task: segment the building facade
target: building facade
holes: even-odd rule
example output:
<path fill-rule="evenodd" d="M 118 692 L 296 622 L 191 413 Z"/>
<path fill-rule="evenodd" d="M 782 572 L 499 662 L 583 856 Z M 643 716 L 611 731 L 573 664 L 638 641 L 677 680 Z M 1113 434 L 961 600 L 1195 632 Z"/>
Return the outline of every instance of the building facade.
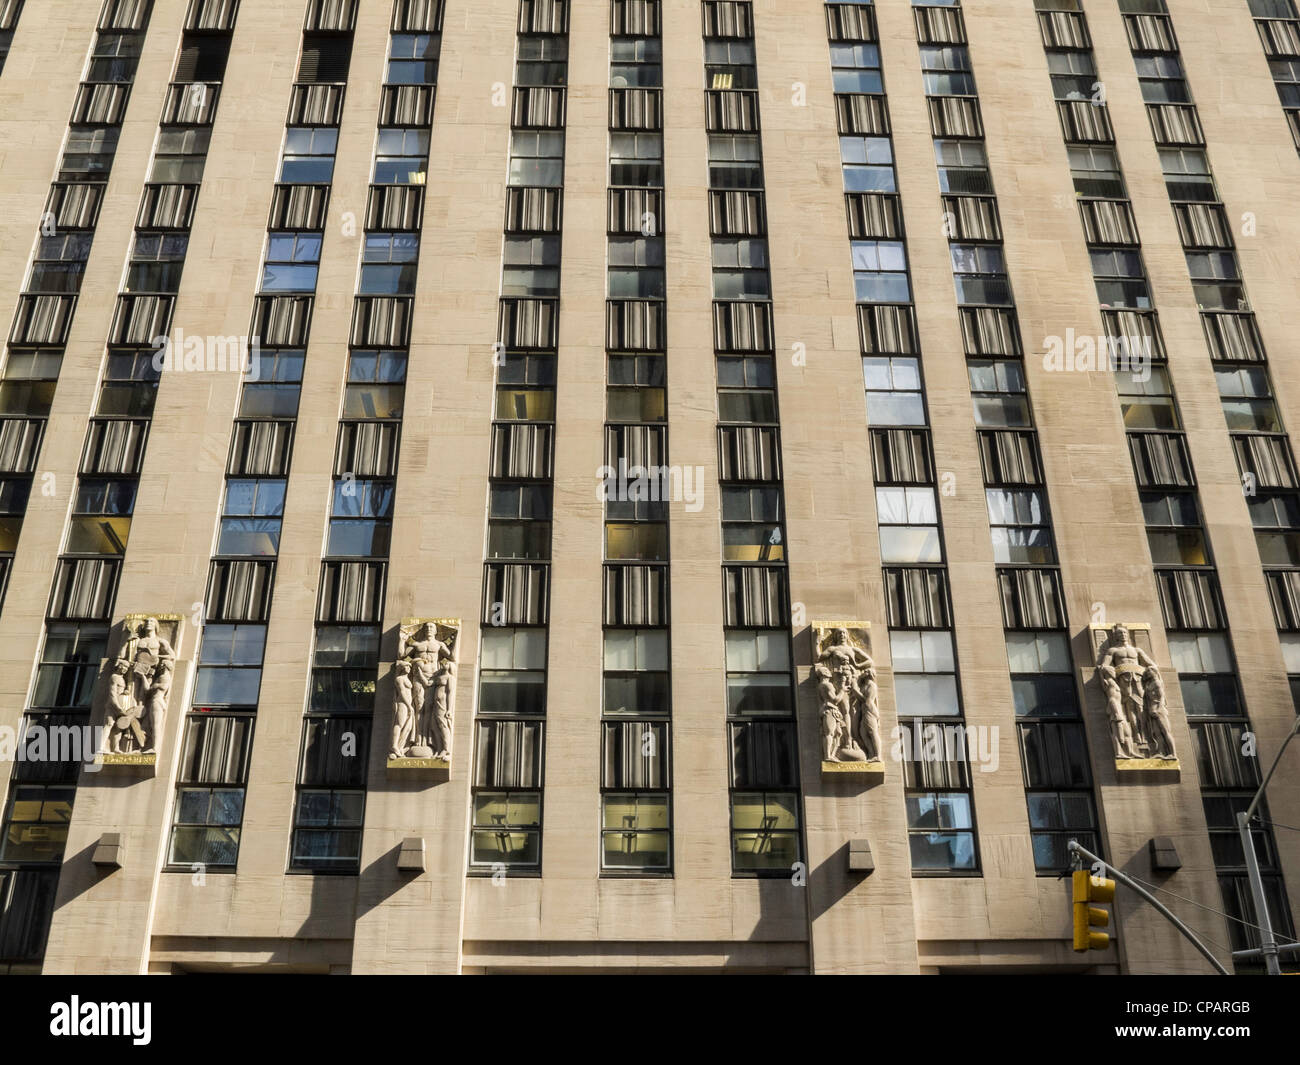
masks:
<path fill-rule="evenodd" d="M 1237 821 L 1294 724 L 1300 683 L 1300 369 L 1287 357 L 1300 268 L 1300 15 L 1293 0 L 934 0 L 366 0 L 0 0 L 0 304 L 11 309 L 0 387 L 0 972 L 1205 972 L 1209 965 L 1155 910 L 1120 889 L 1107 952 L 1071 950 L 1070 839 L 1152 887 L 1220 956 L 1259 943 Z M 1300 782 L 1284 761 L 1253 832 L 1271 923 L 1289 940 L 1300 894 Z"/>

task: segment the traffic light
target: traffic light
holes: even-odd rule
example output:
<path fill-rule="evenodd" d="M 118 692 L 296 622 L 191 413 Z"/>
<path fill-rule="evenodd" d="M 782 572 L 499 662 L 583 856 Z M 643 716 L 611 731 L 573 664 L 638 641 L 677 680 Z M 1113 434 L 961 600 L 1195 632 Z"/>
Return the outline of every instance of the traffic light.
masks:
<path fill-rule="evenodd" d="M 1102 932 L 1093 932 L 1092 928 L 1108 927 L 1110 916 L 1107 910 L 1088 905 L 1092 902 L 1109 903 L 1114 899 L 1116 887 L 1114 880 L 1091 876 L 1086 870 L 1075 870 L 1073 874 L 1073 950 L 1082 953 L 1091 950 L 1106 950 L 1110 942 L 1109 934 Z"/>

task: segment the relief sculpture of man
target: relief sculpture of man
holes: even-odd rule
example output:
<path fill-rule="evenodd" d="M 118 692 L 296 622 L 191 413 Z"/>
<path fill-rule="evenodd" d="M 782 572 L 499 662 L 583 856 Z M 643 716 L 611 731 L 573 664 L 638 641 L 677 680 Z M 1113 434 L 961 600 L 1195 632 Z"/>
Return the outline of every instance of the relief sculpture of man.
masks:
<path fill-rule="evenodd" d="M 1176 757 L 1165 698 L 1165 686 L 1159 668 L 1149 654 L 1134 644 L 1130 630 L 1122 624 L 1115 624 L 1110 629 L 1098 653 L 1097 670 L 1106 696 L 1116 758 L 1120 760 L 1149 758 L 1172 762 Z"/>
<path fill-rule="evenodd" d="M 452 690 L 455 674 L 455 630 L 444 639 L 439 637 L 437 624 L 425 621 L 410 635 L 402 634 L 396 666 L 394 731 L 390 758 L 450 759 L 452 726 Z"/>
<path fill-rule="evenodd" d="M 121 755 L 155 753 L 162 730 L 175 667 L 175 653 L 169 641 L 160 634 L 158 619 L 149 616 L 128 636 L 111 668 L 108 686 L 105 726 L 102 748 L 104 752 Z"/>
<path fill-rule="evenodd" d="M 816 681 L 823 726 L 823 758 L 829 762 L 859 762 L 878 761 L 880 756 L 878 690 L 873 660 L 867 652 L 852 639 L 847 628 L 840 626 L 831 629 L 824 647 L 820 646 L 813 672 Z"/>

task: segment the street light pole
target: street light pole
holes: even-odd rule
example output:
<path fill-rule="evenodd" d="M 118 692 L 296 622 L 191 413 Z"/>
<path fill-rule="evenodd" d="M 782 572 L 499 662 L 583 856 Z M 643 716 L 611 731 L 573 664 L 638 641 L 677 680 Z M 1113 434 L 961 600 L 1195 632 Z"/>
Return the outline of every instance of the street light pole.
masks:
<path fill-rule="evenodd" d="M 1254 797 L 1246 810 L 1238 814 L 1237 823 L 1245 858 L 1254 904 L 1256 920 L 1260 933 L 1261 946 L 1259 954 L 1263 957 L 1268 975 L 1281 975 L 1279 951 L 1272 925 L 1250 824 L 1263 797 L 1266 788 L 1275 772 L 1288 745 L 1300 732 L 1300 717 L 1297 717 L 1296 724 L 1286 738 Z M 1234 956 L 1244 952 L 1234 952 Z"/>

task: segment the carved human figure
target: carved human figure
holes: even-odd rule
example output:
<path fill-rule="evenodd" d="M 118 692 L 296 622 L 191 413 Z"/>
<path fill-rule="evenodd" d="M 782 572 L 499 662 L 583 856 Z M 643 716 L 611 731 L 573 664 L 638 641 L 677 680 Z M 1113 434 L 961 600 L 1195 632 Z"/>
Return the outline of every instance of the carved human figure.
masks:
<path fill-rule="evenodd" d="M 136 632 L 127 639 L 119 656 L 131 663 L 131 680 L 133 700 L 142 707 L 146 704 L 157 668 L 164 663 L 169 668 L 174 667 L 175 656 L 170 643 L 159 634 L 159 623 L 156 618 L 148 617 L 141 622 Z"/>
<path fill-rule="evenodd" d="M 1165 701 L 1165 686 L 1158 666 L 1148 653 L 1135 645 L 1127 627 L 1116 623 L 1109 631 L 1098 655 L 1097 666 L 1107 698 L 1117 759 L 1151 757 L 1172 760 L 1176 757 Z"/>
<path fill-rule="evenodd" d="M 1099 670 L 1102 687 L 1107 699 L 1107 709 L 1113 745 L 1117 758 L 1138 758 L 1139 754 L 1135 748 L 1132 730 L 1123 707 L 1123 698 L 1112 667 L 1106 666 Z"/>
<path fill-rule="evenodd" d="M 821 712 L 823 743 L 823 757 L 825 761 L 836 761 L 838 752 L 842 744 L 842 737 L 847 730 L 848 724 L 842 709 L 842 702 L 829 668 L 819 663 L 813 667 L 813 672 L 816 677 L 819 702 Z"/>
<path fill-rule="evenodd" d="M 148 616 L 128 635 L 111 667 L 105 716 L 105 733 L 101 747 L 106 754 L 155 753 L 163 726 L 175 668 L 175 653 L 169 641 L 160 634 L 158 619 Z"/>
<path fill-rule="evenodd" d="M 879 761 L 881 748 L 879 725 L 878 685 L 874 666 L 869 666 L 859 675 L 858 688 L 861 699 L 861 711 L 858 724 L 858 741 L 868 761 Z"/>
<path fill-rule="evenodd" d="M 432 731 L 431 742 L 435 757 L 450 761 L 452 740 L 451 692 L 455 677 L 455 662 L 446 658 L 434 678 L 433 701 L 431 716 Z"/>
<path fill-rule="evenodd" d="M 1156 666 L 1150 666 L 1143 675 L 1146 724 L 1146 732 L 1148 739 L 1148 752 L 1150 756 L 1166 760 L 1176 759 L 1175 746 L 1165 696 L 1165 688 L 1162 676 Z"/>
<path fill-rule="evenodd" d="M 815 672 L 823 720 L 824 753 L 827 761 L 860 762 L 879 758 L 878 718 L 874 666 L 871 657 L 851 639 L 848 629 L 841 626 L 832 629 L 824 647 L 818 653 Z"/>
<path fill-rule="evenodd" d="M 395 664 L 395 701 L 394 720 L 390 758 L 404 758 L 412 743 L 415 724 L 414 697 L 411 673 L 412 667 L 410 661 L 400 660 Z"/>
<path fill-rule="evenodd" d="M 173 680 L 174 668 L 172 662 L 164 661 L 157 667 L 149 693 L 146 708 L 146 722 L 147 742 L 142 744 L 144 753 L 156 753 L 156 749 L 164 730 L 166 713 Z"/>
<path fill-rule="evenodd" d="M 426 622 L 409 636 L 404 636 L 399 651 L 398 663 L 407 665 L 410 688 L 409 699 L 410 715 L 409 734 L 403 741 L 405 749 L 399 757 L 409 754 L 424 758 L 450 758 L 452 723 L 452 693 L 455 675 L 454 649 L 455 641 L 454 631 L 445 641 L 439 638 L 436 623 Z M 399 716 L 402 695 L 399 688 Z"/>
<path fill-rule="evenodd" d="M 101 742 L 101 750 L 105 753 L 117 753 L 121 732 L 118 723 L 126 718 L 130 712 L 132 704 L 129 679 L 130 663 L 123 659 L 119 659 L 114 662 L 108 683 L 106 717 Z"/>

